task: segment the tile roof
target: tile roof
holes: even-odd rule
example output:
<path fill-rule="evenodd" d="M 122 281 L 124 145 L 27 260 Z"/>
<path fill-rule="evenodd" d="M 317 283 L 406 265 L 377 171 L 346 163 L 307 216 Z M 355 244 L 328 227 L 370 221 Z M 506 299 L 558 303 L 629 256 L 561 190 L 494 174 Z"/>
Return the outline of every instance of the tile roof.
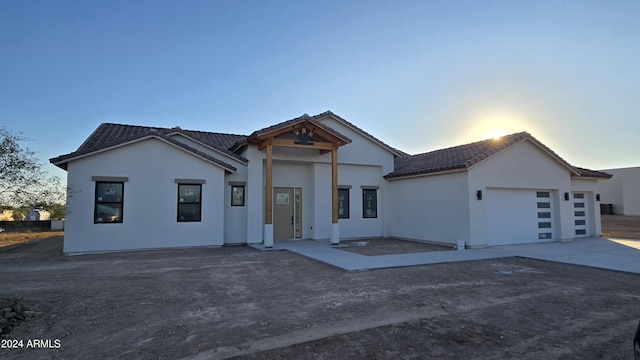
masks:
<path fill-rule="evenodd" d="M 497 139 L 491 139 L 415 155 L 409 157 L 399 158 L 395 159 L 394 167 L 394 171 L 384 176 L 386 179 L 456 170 L 464 170 L 519 142 L 526 140 L 530 140 L 536 144 L 566 167 L 577 176 L 604 177 L 609 174 L 601 173 L 586 169 L 577 168 L 572 166 L 550 149 L 526 132 L 514 133 L 516 134 L 507 135 Z"/>
<path fill-rule="evenodd" d="M 144 137 L 153 136 L 162 139 L 226 168 L 236 170 L 235 167 L 216 158 L 178 141 L 168 136 L 171 134 L 180 133 L 192 139 L 200 142 L 241 161 L 246 163 L 247 160 L 227 149 L 232 146 L 239 140 L 247 138 L 243 135 L 229 134 L 184 130 L 177 128 L 164 128 L 117 124 L 107 123 L 103 123 L 84 141 L 76 151 L 54 158 L 49 161 L 65 169 L 66 165 L 66 160 L 116 146 L 143 138 Z"/>
<path fill-rule="evenodd" d="M 180 133 L 233 156 L 238 156 L 228 150 L 239 140 L 247 137 L 242 135 L 218 133 L 189 130 L 184 130 L 177 127 L 173 128 L 166 128 L 119 124 L 107 123 L 103 123 L 81 144 L 77 151 L 88 149 L 95 149 L 126 138 L 133 138 L 153 132 L 168 134 L 176 133 Z"/>
<path fill-rule="evenodd" d="M 589 177 L 600 178 L 609 179 L 613 177 L 613 175 L 605 172 L 592 170 L 578 167 L 573 167 L 579 171 L 580 172 L 580 176 L 585 177 Z"/>

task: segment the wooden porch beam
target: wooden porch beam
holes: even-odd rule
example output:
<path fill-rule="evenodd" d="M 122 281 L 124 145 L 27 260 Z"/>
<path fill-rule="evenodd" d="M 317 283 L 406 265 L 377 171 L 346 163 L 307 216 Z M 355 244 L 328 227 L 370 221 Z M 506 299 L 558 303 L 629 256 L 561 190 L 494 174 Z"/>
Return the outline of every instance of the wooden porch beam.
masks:
<path fill-rule="evenodd" d="M 298 140 L 286 139 L 274 138 L 271 143 L 275 146 L 291 147 L 300 148 L 314 149 L 325 150 L 333 150 L 335 146 L 333 143 L 325 142 L 311 141 L 314 145 L 304 145 L 294 143 Z"/>

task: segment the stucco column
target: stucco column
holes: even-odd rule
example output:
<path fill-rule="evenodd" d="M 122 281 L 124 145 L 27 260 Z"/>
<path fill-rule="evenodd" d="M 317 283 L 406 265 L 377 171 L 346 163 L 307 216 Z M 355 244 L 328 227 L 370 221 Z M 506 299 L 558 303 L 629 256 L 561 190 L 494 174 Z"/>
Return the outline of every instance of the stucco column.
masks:
<path fill-rule="evenodd" d="M 271 143 L 271 139 L 269 139 L 266 148 L 266 163 L 265 196 L 265 205 L 264 238 L 264 246 L 270 249 L 273 245 L 273 230 L 272 215 L 273 201 L 272 190 L 273 192 L 272 183 L 272 150 L 273 146 Z"/>
<path fill-rule="evenodd" d="M 331 236 L 330 240 L 332 245 L 336 245 L 340 243 L 340 235 L 338 219 L 338 171 L 337 150 L 337 146 L 334 146 L 332 153 L 332 171 L 331 175 L 332 181 L 331 191 L 332 203 L 332 223 Z"/>

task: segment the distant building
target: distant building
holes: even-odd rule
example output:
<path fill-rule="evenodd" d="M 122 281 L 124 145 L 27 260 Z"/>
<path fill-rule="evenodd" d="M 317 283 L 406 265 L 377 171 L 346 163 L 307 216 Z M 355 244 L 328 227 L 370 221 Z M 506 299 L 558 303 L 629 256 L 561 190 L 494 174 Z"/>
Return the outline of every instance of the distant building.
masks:
<path fill-rule="evenodd" d="M 26 213 L 25 220 L 28 221 L 40 221 L 49 220 L 50 218 L 50 214 L 48 211 L 41 209 L 31 209 Z"/>
<path fill-rule="evenodd" d="M 608 181 L 598 183 L 602 204 L 613 204 L 613 214 L 624 215 L 633 215 L 640 216 L 640 167 L 630 167 L 628 168 L 622 168 L 601 170 L 614 176 Z"/>

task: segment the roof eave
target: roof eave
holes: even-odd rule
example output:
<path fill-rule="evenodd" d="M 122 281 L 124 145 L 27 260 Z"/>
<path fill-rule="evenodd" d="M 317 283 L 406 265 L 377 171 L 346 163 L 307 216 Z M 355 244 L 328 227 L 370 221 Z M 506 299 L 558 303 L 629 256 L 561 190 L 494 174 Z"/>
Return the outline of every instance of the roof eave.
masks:
<path fill-rule="evenodd" d="M 173 131 L 166 133 L 165 135 L 170 137 L 173 135 L 180 135 L 193 141 L 204 147 L 213 151 L 230 159 L 236 160 L 241 162 L 245 164 L 248 163 L 248 160 L 236 154 L 232 155 L 224 151 L 217 147 L 212 146 L 197 139 L 191 136 L 187 133 L 185 131 L 172 129 Z M 226 149 L 228 151 L 233 153 L 233 151 Z"/>
<path fill-rule="evenodd" d="M 72 153 L 55 158 L 50 159 L 50 162 L 66 171 L 69 162 L 78 160 L 87 157 L 95 155 L 115 149 L 153 138 L 163 142 L 200 159 L 213 165 L 217 166 L 233 173 L 237 172 L 237 168 L 220 160 L 216 161 L 209 159 L 205 156 L 189 150 L 169 140 L 171 138 L 158 134 L 147 134 L 147 135 L 135 138 L 128 141 L 116 144 L 85 153 L 74 155 Z"/>
<path fill-rule="evenodd" d="M 413 172 L 405 174 L 396 175 L 392 175 L 393 173 L 388 174 L 382 177 L 389 181 L 396 180 L 412 178 L 440 175 L 461 172 L 469 170 L 463 166 L 461 167 L 454 167 L 446 169 L 422 171 L 418 172 Z"/>

